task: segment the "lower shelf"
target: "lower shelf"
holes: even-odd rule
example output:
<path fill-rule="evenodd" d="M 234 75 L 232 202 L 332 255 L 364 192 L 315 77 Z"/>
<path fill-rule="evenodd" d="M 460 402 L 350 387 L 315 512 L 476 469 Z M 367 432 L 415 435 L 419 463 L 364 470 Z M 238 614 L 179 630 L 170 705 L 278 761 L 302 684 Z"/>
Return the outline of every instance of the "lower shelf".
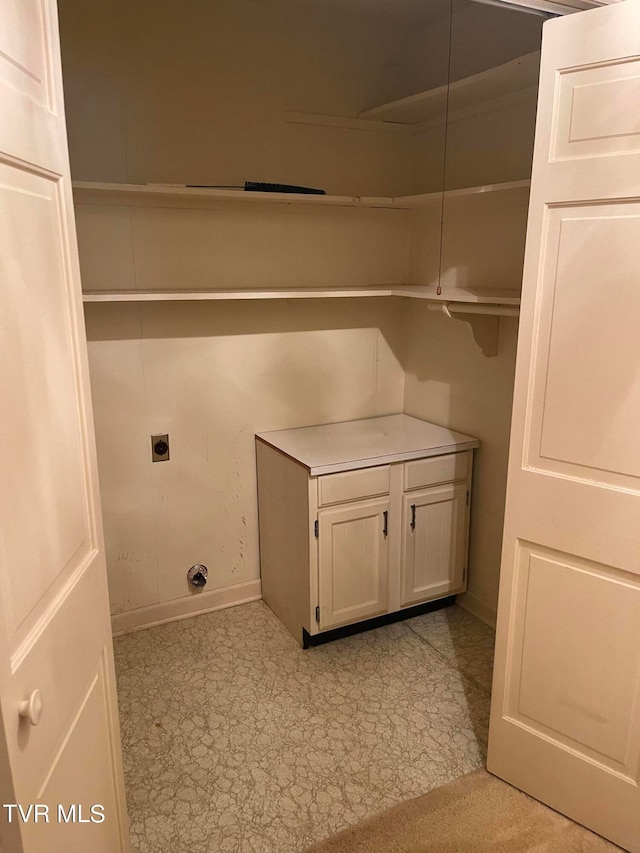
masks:
<path fill-rule="evenodd" d="M 368 286 L 362 287 L 287 288 L 275 290 L 271 289 L 240 289 L 201 291 L 129 291 L 115 292 L 107 291 L 85 292 L 83 296 L 83 302 L 130 302 L 185 301 L 254 300 L 283 299 L 291 298 L 300 299 L 318 298 L 386 296 L 394 295 L 393 286 Z"/>
<path fill-rule="evenodd" d="M 126 303 L 196 301 L 299 299 L 398 297 L 427 300 L 431 309 L 440 310 L 450 318 L 464 321 L 470 328 L 476 343 L 485 356 L 496 356 L 498 351 L 499 320 L 501 316 L 515 317 L 519 315 L 520 297 L 518 291 L 459 288 L 453 288 L 437 293 L 437 288 L 417 285 L 384 285 L 364 287 L 293 288 L 276 290 L 258 289 L 199 291 L 154 291 L 90 292 L 83 293 L 83 302 L 88 303 L 103 303 L 122 302 Z"/>
<path fill-rule="evenodd" d="M 324 644 L 328 642 L 358 633 L 364 632 L 381 626 L 404 620 L 429 612 L 444 608 L 455 604 L 456 596 L 453 595 L 430 601 L 414 606 L 366 620 L 323 632 L 315 635 L 309 634 L 306 629 L 302 628 L 303 648 L 308 648 Z"/>
<path fill-rule="evenodd" d="M 436 288 L 417 285 L 400 284 L 392 285 L 360 286 L 268 289 L 247 289 L 196 291 L 106 291 L 84 292 L 83 301 L 87 303 L 118 302 L 197 301 L 226 300 L 303 299 L 322 298 L 357 298 L 377 296 L 397 296 L 422 299 L 442 303 L 463 303 L 488 305 L 517 306 L 521 303 L 519 292 L 514 290 L 504 290 L 460 288 L 444 290 L 438 295 Z"/>

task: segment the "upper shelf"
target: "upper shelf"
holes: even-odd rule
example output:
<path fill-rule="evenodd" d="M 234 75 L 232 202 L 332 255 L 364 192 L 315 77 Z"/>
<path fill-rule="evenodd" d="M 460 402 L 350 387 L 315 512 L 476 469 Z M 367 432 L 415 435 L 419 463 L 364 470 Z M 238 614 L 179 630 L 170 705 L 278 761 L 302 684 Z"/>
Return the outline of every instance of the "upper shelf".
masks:
<path fill-rule="evenodd" d="M 246 191 L 242 189 L 229 189 L 176 185 L 87 182 L 73 181 L 74 201 L 85 203 L 102 203 L 111 201 L 117 203 L 143 203 L 156 200 L 166 203 L 191 201 L 213 206 L 226 202 L 236 202 L 282 204 L 300 204 L 318 206 L 378 207 L 389 208 L 394 207 L 394 199 L 382 197 L 340 196 L 329 195 Z"/>
<path fill-rule="evenodd" d="M 540 51 L 523 55 L 503 64 L 459 80 L 403 98 L 379 105 L 361 112 L 357 118 L 377 121 L 412 125 L 444 115 L 447 110 L 456 112 L 509 94 L 537 86 L 540 60 Z"/>
<path fill-rule="evenodd" d="M 205 206 L 215 206 L 225 202 L 263 203 L 276 204 L 396 209 L 411 209 L 423 206 L 442 198 L 442 192 L 435 192 L 394 197 L 375 197 L 259 192 L 240 190 L 150 184 L 135 184 L 73 181 L 74 200 L 78 203 L 93 204 L 140 204 L 157 203 L 169 206 L 174 205 L 183 206 L 189 202 Z M 444 192 L 444 198 L 451 198 L 528 188 L 530 180 L 522 180 L 448 190 Z"/>
<path fill-rule="evenodd" d="M 444 199 L 452 199 L 524 189 L 529 189 L 531 181 L 527 180 L 522 180 L 505 182 L 452 189 L 441 192 L 434 192 L 393 198 L 393 207 L 404 209 L 411 209 L 425 206 L 432 201 L 441 199 L 444 195 Z"/>

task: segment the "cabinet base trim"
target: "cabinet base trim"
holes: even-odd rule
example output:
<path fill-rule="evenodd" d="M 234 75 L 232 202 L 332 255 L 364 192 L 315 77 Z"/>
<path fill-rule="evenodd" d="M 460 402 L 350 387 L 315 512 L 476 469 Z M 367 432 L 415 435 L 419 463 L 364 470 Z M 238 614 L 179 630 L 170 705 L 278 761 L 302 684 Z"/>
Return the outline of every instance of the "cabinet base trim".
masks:
<path fill-rule="evenodd" d="M 391 613 L 387 613 L 377 617 L 332 629 L 313 635 L 309 634 L 306 629 L 302 629 L 303 649 L 316 646 L 358 633 L 364 632 L 378 627 L 400 621 L 456 604 L 456 595 L 446 597 L 426 602 Z"/>

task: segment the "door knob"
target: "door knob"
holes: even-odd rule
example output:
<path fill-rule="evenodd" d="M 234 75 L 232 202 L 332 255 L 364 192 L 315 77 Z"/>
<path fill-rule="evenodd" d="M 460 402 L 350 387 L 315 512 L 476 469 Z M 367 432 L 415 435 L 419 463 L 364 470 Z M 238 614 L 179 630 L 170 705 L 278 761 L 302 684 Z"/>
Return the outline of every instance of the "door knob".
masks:
<path fill-rule="evenodd" d="M 34 726 L 38 725 L 41 719 L 43 706 L 40 690 L 34 689 L 29 698 L 20 702 L 18 710 L 20 717 L 28 719 L 30 723 Z"/>

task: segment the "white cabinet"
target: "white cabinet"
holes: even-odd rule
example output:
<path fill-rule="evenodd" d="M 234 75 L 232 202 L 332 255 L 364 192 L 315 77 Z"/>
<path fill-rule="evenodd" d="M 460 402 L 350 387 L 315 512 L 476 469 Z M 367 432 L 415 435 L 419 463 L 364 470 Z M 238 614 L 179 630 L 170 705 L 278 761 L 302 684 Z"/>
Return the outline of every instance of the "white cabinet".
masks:
<path fill-rule="evenodd" d="M 256 441 L 262 590 L 264 600 L 303 646 L 318 640 L 323 633 L 377 617 L 385 618 L 465 590 L 468 526 L 473 450 L 480 443 L 475 439 L 403 414 L 336 424 L 259 434 Z"/>

